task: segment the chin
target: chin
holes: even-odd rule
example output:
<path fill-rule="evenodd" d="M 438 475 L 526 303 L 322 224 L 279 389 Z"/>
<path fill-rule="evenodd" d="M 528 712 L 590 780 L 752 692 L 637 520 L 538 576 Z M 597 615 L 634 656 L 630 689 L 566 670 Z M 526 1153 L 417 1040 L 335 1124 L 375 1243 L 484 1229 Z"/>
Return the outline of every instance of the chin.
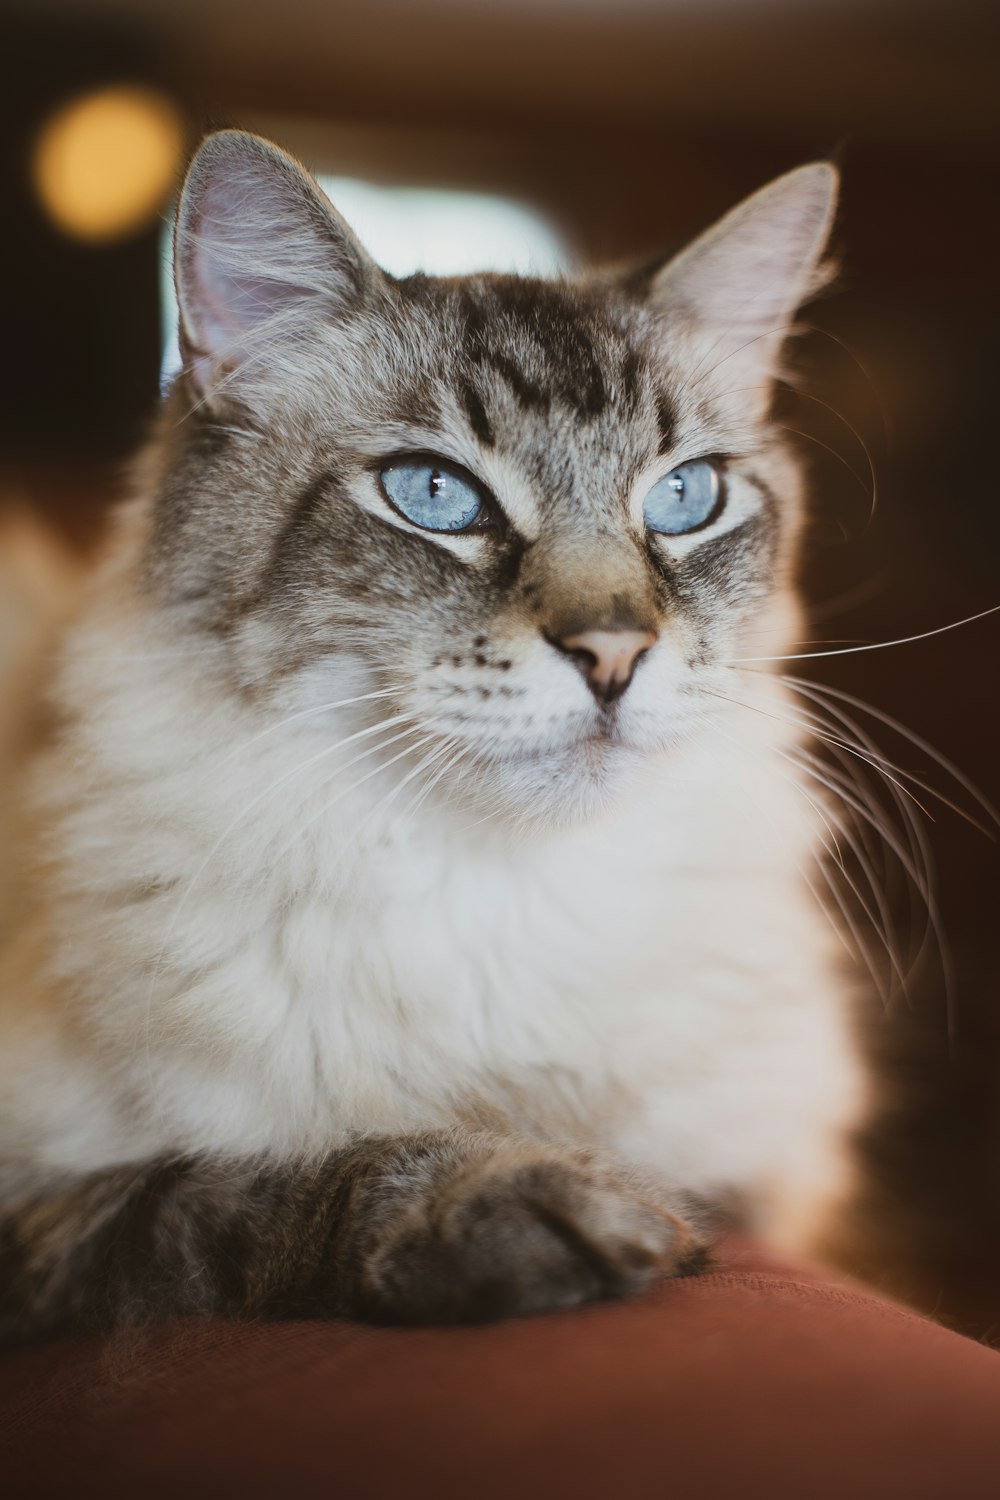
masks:
<path fill-rule="evenodd" d="M 464 798 L 476 805 L 481 815 L 524 826 L 561 827 L 580 825 L 611 811 L 650 758 L 649 754 L 602 737 L 595 737 L 564 748 L 505 759 L 474 762 L 462 777 Z"/>

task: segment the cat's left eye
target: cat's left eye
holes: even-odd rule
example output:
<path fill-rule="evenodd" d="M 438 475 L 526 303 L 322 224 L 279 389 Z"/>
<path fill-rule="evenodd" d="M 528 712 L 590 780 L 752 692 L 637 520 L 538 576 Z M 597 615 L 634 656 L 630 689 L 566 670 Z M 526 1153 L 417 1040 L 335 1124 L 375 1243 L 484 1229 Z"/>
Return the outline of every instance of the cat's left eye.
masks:
<path fill-rule="evenodd" d="M 381 485 L 386 496 L 395 509 L 414 524 L 426 530 L 440 532 L 462 532 L 481 524 L 489 517 L 486 496 L 472 479 L 444 461 L 420 458 L 393 463 L 380 470 Z"/>
<path fill-rule="evenodd" d="M 710 460 L 700 460 L 679 466 L 654 484 L 644 500 L 644 523 L 653 532 L 669 535 L 677 535 L 692 531 L 706 524 L 720 510 L 722 485 L 718 468 Z"/>

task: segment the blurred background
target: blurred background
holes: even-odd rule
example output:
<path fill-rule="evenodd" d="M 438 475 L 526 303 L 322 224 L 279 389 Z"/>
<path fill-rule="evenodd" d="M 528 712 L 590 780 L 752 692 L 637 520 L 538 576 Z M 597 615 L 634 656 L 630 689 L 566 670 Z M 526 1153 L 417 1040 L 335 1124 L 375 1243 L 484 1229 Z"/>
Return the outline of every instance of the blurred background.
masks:
<path fill-rule="evenodd" d="M 995 450 L 1000 312 L 997 193 L 1000 186 L 1000 54 L 996 7 L 958 0 L 330 0 L 3 0 L 0 57 L 0 155 L 5 213 L 0 245 L 3 367 L 1 508 L 30 507 L 82 554 L 94 546 L 171 363 L 169 282 L 163 277 L 170 200 L 185 154 L 206 127 L 237 124 L 269 134 L 322 175 L 365 239 L 396 270 L 641 259 L 679 244 L 769 177 L 814 156 L 833 156 L 844 169 L 840 287 L 806 315 L 812 330 L 799 351 L 801 395 L 781 394 L 778 411 L 809 460 L 816 498 L 803 573 L 813 617 L 806 650 L 908 637 L 1000 605 L 1000 501 Z M 953 972 L 951 999 L 934 956 L 916 970 L 904 996 L 863 1006 L 862 1026 L 885 1083 L 883 1113 L 862 1144 L 871 1182 L 839 1253 L 872 1280 L 963 1330 L 1000 1343 L 1000 859 L 996 842 L 949 809 L 927 801 L 936 821 L 925 819 Z M 1000 800 L 999 615 L 909 645 L 799 663 L 813 679 L 865 699 L 934 745 L 995 801 Z M 875 724 L 884 753 L 978 815 L 974 800 L 912 743 Z M 884 878 L 902 930 L 914 926 L 906 883 L 890 867 Z"/>

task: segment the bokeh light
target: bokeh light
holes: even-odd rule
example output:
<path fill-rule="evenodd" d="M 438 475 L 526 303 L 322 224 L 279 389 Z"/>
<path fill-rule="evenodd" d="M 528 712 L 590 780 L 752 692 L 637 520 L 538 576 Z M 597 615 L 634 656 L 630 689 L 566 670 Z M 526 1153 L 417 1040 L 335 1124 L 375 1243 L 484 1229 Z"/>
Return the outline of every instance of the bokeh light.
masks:
<path fill-rule="evenodd" d="M 33 161 L 36 190 L 50 218 L 66 233 L 92 243 L 112 241 L 137 232 L 149 223 L 169 194 L 175 182 L 184 146 L 184 124 L 179 108 L 166 94 L 148 88 L 120 85 L 89 93 L 61 107 L 45 124 L 37 140 Z"/>

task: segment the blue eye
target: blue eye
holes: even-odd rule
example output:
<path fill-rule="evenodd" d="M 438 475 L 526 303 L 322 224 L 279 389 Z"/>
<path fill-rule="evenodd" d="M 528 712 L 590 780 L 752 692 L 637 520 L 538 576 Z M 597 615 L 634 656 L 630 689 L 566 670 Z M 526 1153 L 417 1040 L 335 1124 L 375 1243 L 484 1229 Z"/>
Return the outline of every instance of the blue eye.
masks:
<path fill-rule="evenodd" d="M 380 478 L 386 495 L 396 509 L 417 526 L 435 532 L 460 532 L 466 530 L 483 517 L 486 507 L 484 495 L 476 485 L 443 461 L 413 460 L 392 464 L 381 471 Z"/>
<path fill-rule="evenodd" d="M 721 485 L 718 470 L 710 461 L 702 460 L 682 465 L 654 484 L 644 501 L 644 517 L 647 527 L 654 532 L 675 536 L 696 529 L 710 519 L 718 507 Z"/>

